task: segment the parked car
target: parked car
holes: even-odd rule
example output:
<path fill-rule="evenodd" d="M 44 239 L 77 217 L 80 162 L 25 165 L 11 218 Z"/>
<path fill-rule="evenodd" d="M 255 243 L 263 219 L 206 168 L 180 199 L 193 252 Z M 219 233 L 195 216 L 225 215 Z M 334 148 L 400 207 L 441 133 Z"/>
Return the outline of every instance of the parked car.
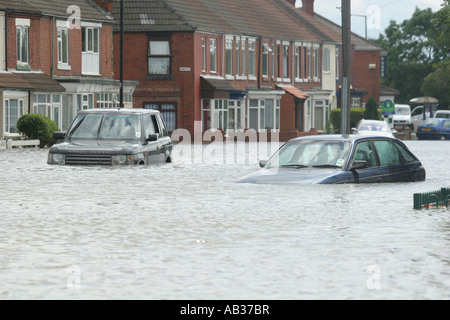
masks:
<path fill-rule="evenodd" d="M 450 118 L 450 111 L 448 110 L 437 110 L 433 118 Z"/>
<path fill-rule="evenodd" d="M 260 166 L 264 168 L 237 181 L 239 183 L 282 184 L 333 184 L 356 183 L 402 182 L 425 181 L 425 169 L 417 158 L 407 147 L 404 143 L 397 139 L 388 137 L 380 137 L 328 135 L 296 138 L 286 143 L 267 161 L 261 161 Z"/>
<path fill-rule="evenodd" d="M 431 118 L 424 121 L 418 128 L 416 135 L 419 140 L 427 140 L 425 139 L 435 140 L 439 139 L 444 140 L 450 140 L 450 119 L 446 118 Z"/>
<path fill-rule="evenodd" d="M 394 130 L 393 132 L 389 126 L 389 124 L 384 121 L 372 120 L 366 120 L 362 119 L 364 120 L 360 120 L 356 126 L 356 128 L 352 128 L 352 133 L 362 135 L 375 135 L 393 137 L 393 133 L 397 131 Z"/>
<path fill-rule="evenodd" d="M 49 148 L 48 164 L 69 165 L 134 165 L 167 162 L 171 161 L 173 146 L 160 113 L 154 110 L 138 109 L 92 109 L 79 112 L 67 132 L 57 132 L 53 134 L 54 139 L 60 139 L 64 141 Z"/>
<path fill-rule="evenodd" d="M 394 114 L 392 119 L 394 128 L 397 126 L 407 126 L 413 129 L 413 123 L 411 117 L 411 109 L 409 105 L 405 105 L 399 104 L 395 106 L 395 114 Z"/>
<path fill-rule="evenodd" d="M 424 106 L 416 106 L 411 113 L 411 120 L 413 124 L 413 130 L 416 130 L 421 123 L 423 122 L 424 118 L 423 111 L 424 113 Z"/>

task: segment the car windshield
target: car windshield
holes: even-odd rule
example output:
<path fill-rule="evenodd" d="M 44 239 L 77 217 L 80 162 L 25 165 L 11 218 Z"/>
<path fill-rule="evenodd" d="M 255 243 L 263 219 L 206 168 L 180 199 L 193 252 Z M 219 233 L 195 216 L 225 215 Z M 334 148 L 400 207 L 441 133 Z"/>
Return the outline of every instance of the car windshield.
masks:
<path fill-rule="evenodd" d="M 364 123 L 360 126 L 359 130 L 364 131 L 374 131 L 389 132 L 389 130 L 388 126 L 383 123 Z"/>
<path fill-rule="evenodd" d="M 94 114 L 79 114 L 76 118 L 68 134 L 69 139 L 90 139 L 113 140 L 140 140 L 141 136 L 141 127 L 140 116 L 136 115 Z"/>
<path fill-rule="evenodd" d="M 432 119 L 428 119 L 422 124 L 425 126 L 437 126 L 439 124 L 440 120 Z"/>
<path fill-rule="evenodd" d="M 294 141 L 286 143 L 283 147 L 278 150 L 266 165 L 266 168 L 270 168 L 274 167 L 281 168 L 295 168 L 299 169 L 308 167 L 321 168 L 335 168 L 342 169 L 344 166 L 350 150 L 351 145 L 349 142 L 339 141 L 319 141 L 306 140 L 302 141 Z"/>
<path fill-rule="evenodd" d="M 395 114 L 400 115 L 410 115 L 410 109 L 408 108 L 403 108 L 399 107 L 401 108 L 396 108 L 395 113 Z"/>

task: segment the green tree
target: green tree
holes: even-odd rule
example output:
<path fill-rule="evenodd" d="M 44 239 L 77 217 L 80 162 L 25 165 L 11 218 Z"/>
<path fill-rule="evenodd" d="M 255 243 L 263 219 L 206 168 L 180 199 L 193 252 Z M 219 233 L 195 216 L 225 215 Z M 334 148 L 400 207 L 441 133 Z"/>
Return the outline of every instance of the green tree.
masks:
<path fill-rule="evenodd" d="M 366 104 L 366 108 L 364 114 L 364 119 L 369 120 L 380 120 L 378 109 L 376 101 L 372 95 L 368 100 Z"/>
<path fill-rule="evenodd" d="M 450 27 L 450 1 L 446 0 L 442 5 L 442 9 L 437 12 L 431 22 L 433 27 L 429 30 L 428 34 L 435 47 L 441 52 L 442 60 L 434 65 L 434 71 L 426 77 L 421 88 L 425 96 L 433 96 L 439 100 L 441 108 L 448 108 L 450 105 Z"/>
<path fill-rule="evenodd" d="M 442 60 L 444 52 L 441 48 L 437 46 L 435 41 L 428 36 L 428 32 L 433 26 L 433 19 L 435 15 L 431 9 L 420 10 L 417 7 L 411 19 L 406 20 L 399 24 L 392 20 L 389 26 L 385 31 L 385 35 L 380 35 L 379 39 L 374 41 L 382 46 L 382 48 L 388 52 L 387 61 L 387 76 L 381 80 L 383 84 L 401 91 L 399 95 L 396 99 L 398 103 L 408 103 L 411 98 L 421 95 L 422 84 L 426 76 L 435 70 L 433 65 Z"/>

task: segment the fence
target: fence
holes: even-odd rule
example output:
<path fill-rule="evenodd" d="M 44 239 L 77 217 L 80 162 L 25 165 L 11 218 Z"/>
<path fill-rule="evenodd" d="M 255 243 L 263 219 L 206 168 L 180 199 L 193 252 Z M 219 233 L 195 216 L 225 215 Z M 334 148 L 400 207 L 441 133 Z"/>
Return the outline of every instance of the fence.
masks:
<path fill-rule="evenodd" d="M 10 140 L 0 140 L 0 150 L 11 149 L 13 148 L 32 147 L 38 148 L 40 145 L 40 140 L 14 140 L 8 139 Z"/>
<path fill-rule="evenodd" d="M 442 189 L 432 192 L 420 193 L 414 194 L 414 209 L 430 208 L 449 207 L 450 203 L 450 188 L 440 188 Z"/>

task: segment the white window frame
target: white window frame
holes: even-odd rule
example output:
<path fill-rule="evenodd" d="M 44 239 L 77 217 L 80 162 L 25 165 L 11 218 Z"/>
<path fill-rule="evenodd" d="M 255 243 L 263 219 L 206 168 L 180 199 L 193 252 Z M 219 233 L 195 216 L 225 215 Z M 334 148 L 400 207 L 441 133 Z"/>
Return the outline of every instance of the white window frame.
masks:
<path fill-rule="evenodd" d="M 320 64 L 319 62 L 320 58 L 320 54 L 319 50 L 320 48 L 319 44 L 314 44 L 313 47 L 313 81 L 317 82 L 318 80 L 319 82 L 319 72 Z"/>
<path fill-rule="evenodd" d="M 269 127 L 271 132 L 278 132 L 280 129 L 280 106 L 281 104 L 279 99 L 268 97 L 265 99 L 253 98 L 249 98 L 247 107 L 248 111 L 247 122 L 247 127 L 255 130 L 259 132 L 267 132 L 266 119 L 266 101 L 270 100 L 273 101 L 273 112 L 272 117 L 273 121 Z M 257 111 L 257 128 L 252 127 L 250 121 L 251 123 L 251 111 Z"/>
<path fill-rule="evenodd" d="M 233 50 L 233 45 L 234 41 L 233 37 L 226 37 L 225 42 L 225 71 L 226 77 L 230 79 L 234 79 L 233 74 L 233 55 L 234 57 Z"/>
<path fill-rule="evenodd" d="M 217 39 L 215 38 L 210 38 L 209 44 L 210 44 L 209 50 L 210 54 L 210 72 L 213 73 L 217 73 L 218 62 L 217 45 Z"/>
<path fill-rule="evenodd" d="M 19 134 L 17 128 L 17 124 L 18 118 L 19 120 L 22 115 L 24 115 L 25 101 L 23 98 L 17 97 L 8 97 L 3 100 L 4 102 L 4 113 L 3 117 L 4 121 L 4 128 L 5 134 L 10 135 L 18 136 Z M 10 132 L 11 126 L 11 100 L 17 100 L 17 119 L 15 125 L 16 132 Z"/>
<path fill-rule="evenodd" d="M 29 35 L 30 23 L 30 19 L 25 19 L 17 18 L 15 19 L 16 31 L 16 42 L 17 66 L 29 66 Z M 26 43 L 23 42 L 23 38 L 26 34 Z M 26 52 L 24 54 L 24 48 Z M 26 46 L 25 48 L 22 46 Z"/>
<path fill-rule="evenodd" d="M 82 75 L 100 75 L 100 54 L 101 50 L 100 46 L 101 42 L 101 32 L 102 24 L 82 22 L 82 39 L 84 36 L 84 44 L 82 41 Z M 90 34 L 92 31 L 92 38 L 90 38 Z"/>
<path fill-rule="evenodd" d="M 206 38 L 204 37 L 202 37 L 202 72 L 206 72 Z"/>
<path fill-rule="evenodd" d="M 248 62 L 248 75 L 250 80 L 256 80 L 256 73 L 255 69 L 256 63 L 256 39 L 250 38 L 248 40 L 248 57 L 249 55 Z"/>
<path fill-rule="evenodd" d="M 322 62 L 323 66 L 322 65 L 323 71 L 323 72 L 328 74 L 331 73 L 331 49 L 329 48 L 323 48 Z"/>
<path fill-rule="evenodd" d="M 33 113 L 42 115 L 46 116 L 52 120 L 57 124 L 58 128 L 60 128 L 62 123 L 62 99 L 61 94 L 57 93 L 51 94 L 53 93 L 44 93 L 33 93 Z"/>
<path fill-rule="evenodd" d="M 262 70 L 262 76 L 265 77 L 269 78 L 269 52 L 272 52 L 272 50 L 270 47 L 269 43 L 265 43 L 263 44 L 262 61 L 262 65 L 263 63 Z"/>

